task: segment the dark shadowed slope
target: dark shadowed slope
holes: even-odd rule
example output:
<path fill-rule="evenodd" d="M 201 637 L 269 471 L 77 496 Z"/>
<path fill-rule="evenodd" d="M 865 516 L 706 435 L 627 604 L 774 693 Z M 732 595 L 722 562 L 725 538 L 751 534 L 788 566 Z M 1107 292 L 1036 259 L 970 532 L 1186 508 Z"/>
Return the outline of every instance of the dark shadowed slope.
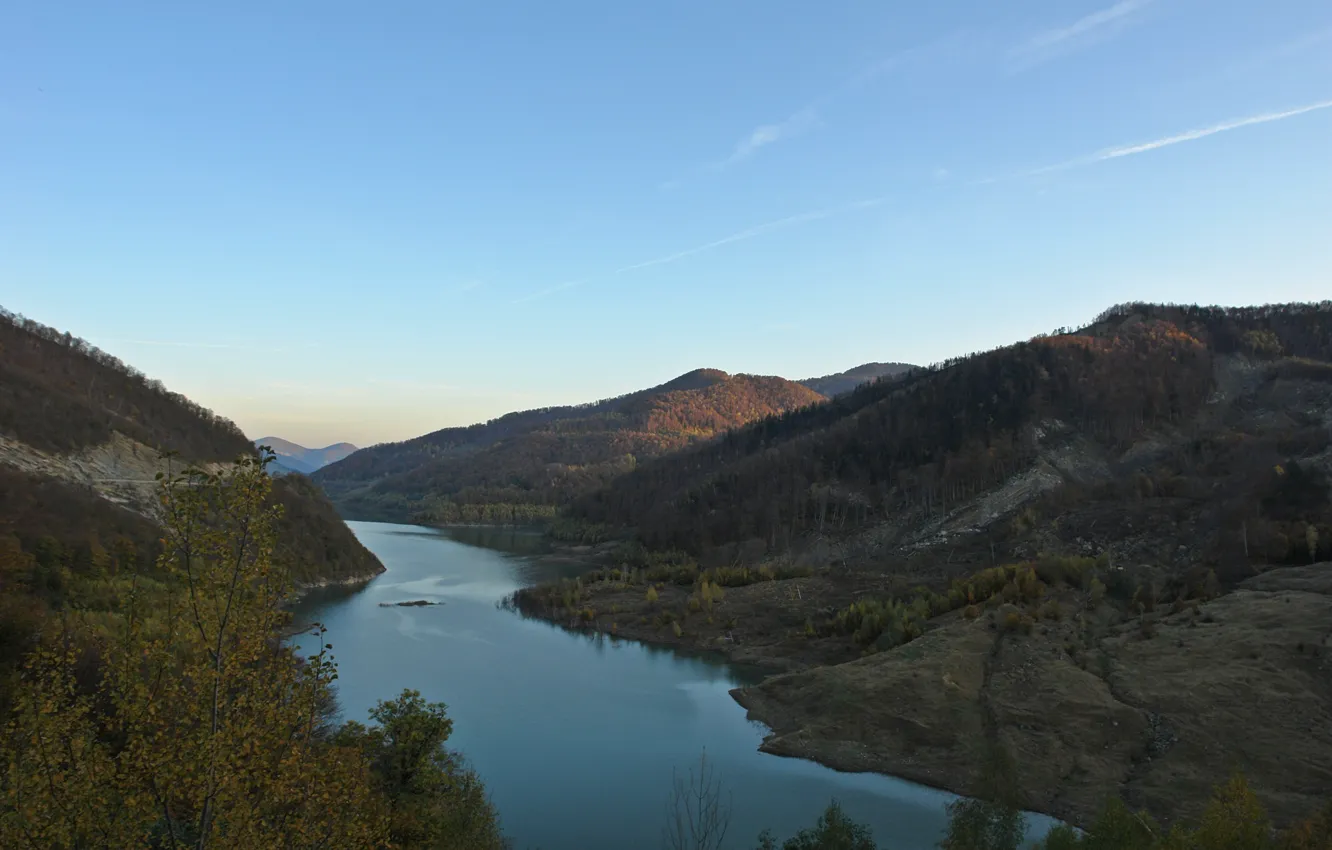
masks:
<path fill-rule="evenodd" d="M 13 481 L 42 481 L 41 493 L 51 494 L 63 488 L 79 491 L 59 498 L 43 496 L 40 502 L 59 512 L 94 495 L 152 521 L 155 517 L 155 476 L 158 471 L 178 470 L 187 464 L 224 464 L 256 450 L 234 423 L 203 408 L 80 339 L 4 311 L 0 314 L 0 465 L 27 477 Z M 288 549 L 299 581 L 318 582 L 377 574 L 383 567 L 336 518 L 324 495 L 309 482 L 287 477 L 275 483 L 275 495 L 286 508 L 281 543 Z M 78 510 L 88 521 L 83 527 L 75 515 L 49 520 L 62 529 L 61 560 L 80 559 L 84 550 L 109 545 L 120 533 L 98 520 L 109 513 Z M 19 492 L 9 504 L 23 504 L 23 515 L 0 515 L 0 535 L 15 534 L 26 552 L 41 543 L 31 530 L 41 524 L 33 501 Z M 161 460 L 161 452 L 176 453 L 172 460 Z"/>
<path fill-rule="evenodd" d="M 634 467 L 640 460 L 655 457 L 752 421 L 818 402 L 819 394 L 783 378 L 728 374 L 715 370 L 695 370 L 665 384 L 647 390 L 589 404 L 518 412 L 471 427 L 445 429 L 413 440 L 367 448 L 316 473 L 314 479 L 327 489 L 345 515 L 368 518 L 415 519 L 430 522 L 520 522 L 552 516 L 556 507 Z"/>

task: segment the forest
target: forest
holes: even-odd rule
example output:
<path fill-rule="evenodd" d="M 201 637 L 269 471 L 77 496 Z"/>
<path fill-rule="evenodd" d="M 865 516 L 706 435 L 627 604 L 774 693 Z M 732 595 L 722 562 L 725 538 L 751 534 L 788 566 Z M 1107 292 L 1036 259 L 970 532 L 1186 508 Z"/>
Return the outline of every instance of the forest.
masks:
<path fill-rule="evenodd" d="M 229 461 L 252 450 L 248 439 L 234 423 L 202 407 L 83 340 L 0 308 L 0 434 L 14 437 L 42 451 L 64 453 L 106 442 L 115 430 L 139 442 L 198 461 Z"/>
<path fill-rule="evenodd" d="M 821 401 L 820 395 L 796 383 L 777 378 L 727 374 L 713 370 L 696 370 L 657 388 L 589 405 L 517 413 L 469 429 L 447 429 L 406 443 L 368 448 L 316 472 L 313 479 L 326 489 L 346 516 L 399 519 L 438 524 L 453 522 L 525 522 L 550 516 L 554 509 L 632 470 L 640 461 L 667 454 L 750 421 Z"/>
<path fill-rule="evenodd" d="M 1131 304 L 1111 309 L 1086 328 L 1038 338 L 909 372 L 895 381 L 867 385 L 829 402 L 768 417 L 701 445 L 646 463 L 572 503 L 570 517 L 593 526 L 631 529 L 649 549 L 701 552 L 753 540 L 775 553 L 809 536 L 846 536 L 888 520 L 924 522 L 937 518 L 1032 466 L 1052 432 L 1074 433 L 1106 457 L 1117 457 L 1148 433 L 1168 433 L 1178 446 L 1137 466 L 1112 469 L 1111 480 L 1151 487 L 1151 472 L 1186 499 L 1190 475 L 1205 467 L 1220 475 L 1232 460 L 1248 471 L 1261 462 L 1267 472 L 1294 455 L 1318 453 L 1327 436 L 1315 411 L 1261 435 L 1239 423 L 1196 421 L 1217 389 L 1217 358 L 1240 356 L 1254 363 L 1281 361 L 1269 392 L 1280 393 L 1282 377 L 1327 382 L 1332 351 L 1332 303 L 1237 309 Z M 1225 506 L 1232 516 L 1248 512 L 1259 525 L 1295 519 L 1274 508 L 1272 486 L 1289 492 L 1305 470 L 1281 482 L 1260 474 L 1237 504 Z M 1325 494 L 1309 518 L 1316 523 L 1329 521 Z M 1196 500 L 1216 509 L 1216 493 L 1197 494 Z M 1067 486 L 1057 498 L 1073 499 L 1083 490 Z"/>

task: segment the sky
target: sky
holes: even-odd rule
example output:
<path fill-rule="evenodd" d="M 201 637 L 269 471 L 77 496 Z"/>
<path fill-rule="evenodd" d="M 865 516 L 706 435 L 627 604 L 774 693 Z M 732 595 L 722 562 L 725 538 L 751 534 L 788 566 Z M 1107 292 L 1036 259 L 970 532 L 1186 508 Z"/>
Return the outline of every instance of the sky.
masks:
<path fill-rule="evenodd" d="M 311 446 L 397 440 L 519 409 L 600 399 L 656 384 L 699 366 L 804 379 L 876 360 L 928 363 L 1088 322 L 1105 307 L 1129 300 L 1243 304 L 1332 298 L 1332 5 L 1324 0 L 965 0 L 916 3 L 767 0 L 548 0 L 185 2 L 8 0 L 0 5 L 0 306 L 82 337 L 238 423 L 251 437 L 278 436 Z"/>

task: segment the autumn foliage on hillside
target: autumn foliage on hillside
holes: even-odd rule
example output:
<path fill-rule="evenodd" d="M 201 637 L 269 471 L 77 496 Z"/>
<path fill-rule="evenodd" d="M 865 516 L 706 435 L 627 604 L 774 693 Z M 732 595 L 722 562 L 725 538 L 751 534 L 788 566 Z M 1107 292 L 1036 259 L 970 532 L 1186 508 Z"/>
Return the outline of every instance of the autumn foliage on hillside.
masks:
<path fill-rule="evenodd" d="M 510 413 L 489 421 L 468 426 L 445 428 L 405 441 L 381 444 L 359 450 L 351 456 L 319 470 L 317 480 L 326 487 L 354 486 L 358 483 L 410 471 L 441 458 L 468 453 L 569 420 L 584 420 L 613 412 L 644 397 L 683 390 L 700 389 L 728 378 L 727 374 L 718 370 L 701 369 L 690 372 L 662 385 L 638 392 L 585 404 L 540 408 Z"/>
<path fill-rule="evenodd" d="M 424 521 L 523 521 L 549 516 L 554 508 L 633 469 L 640 460 L 666 454 L 744 423 L 819 401 L 821 396 L 800 385 L 780 378 L 693 372 L 662 388 L 580 408 L 565 408 L 521 434 L 463 448 L 453 445 L 432 459 L 421 461 L 426 439 L 437 448 L 445 444 L 432 434 L 401 450 L 405 454 L 382 461 L 391 447 L 378 448 L 380 460 L 357 461 L 364 451 L 317 473 L 314 479 L 332 488 L 348 487 L 354 469 L 394 468 L 402 458 L 411 457 L 417 463 L 406 471 L 365 482 L 371 485 L 343 503 L 354 514 L 379 510 L 411 514 Z M 534 424 L 538 418 L 534 413 L 510 415 Z M 534 505 L 548 510 L 533 513 Z"/>
<path fill-rule="evenodd" d="M 1332 359 L 1332 305 L 1296 305 L 1248 310 L 1134 305 L 1114 309 L 1084 331 L 1042 337 L 913 372 L 892 383 L 867 385 L 829 403 L 768 418 L 732 432 L 718 441 L 648 463 L 576 502 L 571 512 L 585 522 L 633 528 L 648 547 L 699 552 L 724 544 L 758 538 L 776 549 L 805 534 L 852 530 L 895 516 L 936 517 L 1025 470 L 1037 456 L 1045 429 L 1072 429 L 1113 453 L 1127 448 L 1148 431 L 1180 428 L 1201 409 L 1214 389 L 1214 357 L 1238 353 L 1259 360 L 1286 357 Z"/>

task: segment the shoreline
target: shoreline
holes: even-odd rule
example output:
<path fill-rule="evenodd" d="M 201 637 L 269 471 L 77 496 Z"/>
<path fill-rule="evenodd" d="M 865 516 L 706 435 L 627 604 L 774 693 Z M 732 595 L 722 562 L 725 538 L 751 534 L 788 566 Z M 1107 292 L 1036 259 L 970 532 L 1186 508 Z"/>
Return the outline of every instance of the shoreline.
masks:
<path fill-rule="evenodd" d="M 1217 787 L 1241 758 L 1249 782 L 1277 825 L 1294 823 L 1325 803 L 1326 781 L 1332 771 L 1332 697 L 1325 671 L 1332 668 L 1332 640 L 1320 625 L 1332 620 L 1332 572 L 1325 566 L 1276 568 L 1212 599 L 1139 614 L 1069 587 L 1051 589 L 1038 616 L 1010 627 L 1000 606 L 935 615 L 921 635 L 906 643 L 865 654 L 847 637 L 823 637 L 803 626 L 865 584 L 825 574 L 727 587 L 723 598 L 703 608 L 687 586 L 603 580 L 544 585 L 513 604 L 524 614 L 570 631 L 604 634 L 686 653 L 704 651 L 762 672 L 762 681 L 729 689 L 732 699 L 768 731 L 758 749 L 770 755 L 804 759 L 844 773 L 875 773 L 966 797 L 976 792 L 984 746 L 999 742 L 1016 758 L 1023 810 L 1083 827 L 1094 820 L 1108 796 L 1118 796 L 1134 810 L 1146 809 L 1164 825 L 1198 818 Z M 1252 695 L 1280 688 L 1290 695 L 1280 706 L 1255 700 Z"/>
<path fill-rule="evenodd" d="M 322 579 L 314 582 L 295 584 L 292 590 L 286 597 L 283 604 L 288 604 L 298 601 L 312 592 L 333 587 L 354 587 L 367 584 L 388 570 L 381 566 L 380 570 L 368 575 L 357 575 L 334 579 Z"/>
<path fill-rule="evenodd" d="M 507 604 L 516 615 L 543 621 L 566 632 L 590 637 L 601 636 L 615 640 L 628 640 L 658 649 L 668 649 L 686 656 L 711 657 L 754 673 L 754 680 L 728 689 L 728 696 L 745 712 L 746 720 L 760 724 L 766 730 L 758 747 L 759 752 L 776 757 L 807 761 L 843 774 L 872 774 L 959 796 L 967 796 L 975 778 L 969 770 L 963 774 L 947 775 L 926 769 L 912 769 L 906 764 L 901 769 L 887 770 L 873 763 L 874 756 L 842 742 L 804 736 L 799 739 L 799 746 L 792 746 L 783 730 L 780 712 L 767 704 L 759 689 L 763 684 L 785 675 L 811 671 L 823 666 L 794 657 L 776 655 L 772 644 L 749 646 L 730 641 L 712 642 L 689 635 L 678 637 L 649 626 L 623 627 L 612 633 L 609 629 L 567 618 L 523 611 L 515 605 Z M 1025 814 L 1065 820 L 1068 815 L 1027 806 Z"/>

